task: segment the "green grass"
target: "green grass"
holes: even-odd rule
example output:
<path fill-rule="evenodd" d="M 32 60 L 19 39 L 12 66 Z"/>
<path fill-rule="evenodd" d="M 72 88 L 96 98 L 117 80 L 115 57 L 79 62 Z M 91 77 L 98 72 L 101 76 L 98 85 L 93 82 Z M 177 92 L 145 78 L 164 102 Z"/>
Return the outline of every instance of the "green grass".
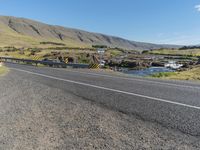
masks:
<path fill-rule="evenodd" d="M 1 66 L 0 69 L 0 76 L 1 76 L 7 73 L 8 72 L 8 68 L 4 67 L 6 66 Z"/>
<path fill-rule="evenodd" d="M 171 79 L 182 80 L 199 80 L 200 82 L 200 66 L 198 66 L 192 69 L 186 70 L 188 71 L 179 72 L 175 75 L 174 75 L 167 77 L 167 79 Z"/>
<path fill-rule="evenodd" d="M 193 80 L 200 81 L 200 65 L 198 66 L 197 66 L 191 69 L 189 69 L 185 71 L 177 72 L 164 73 L 160 73 L 150 76 L 152 77 L 166 79 L 181 80 Z"/>
<path fill-rule="evenodd" d="M 168 49 L 164 49 L 160 50 L 155 50 L 148 52 L 152 54 L 163 55 L 174 55 L 189 56 L 200 56 L 200 49 L 192 49 L 182 50 L 174 49 L 176 50 Z"/>
<path fill-rule="evenodd" d="M 122 54 L 122 52 L 118 50 L 111 50 L 109 51 L 112 56 L 118 56 Z"/>
<path fill-rule="evenodd" d="M 174 75 L 178 75 L 177 74 L 176 72 L 159 72 L 161 73 L 157 73 L 150 76 L 157 78 L 169 77 Z"/>

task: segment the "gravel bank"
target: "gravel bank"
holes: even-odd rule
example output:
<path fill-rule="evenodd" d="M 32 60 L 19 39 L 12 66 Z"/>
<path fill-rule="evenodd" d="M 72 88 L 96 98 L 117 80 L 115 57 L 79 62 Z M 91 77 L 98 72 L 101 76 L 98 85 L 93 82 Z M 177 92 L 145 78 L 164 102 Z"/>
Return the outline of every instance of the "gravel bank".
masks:
<path fill-rule="evenodd" d="M 5 76 L 0 78 L 0 149 L 5 150 L 14 149 L 18 150 L 29 149 L 52 150 L 56 149 L 60 150 L 71 149 L 120 149 L 124 150 L 135 149 L 176 149 L 187 150 L 200 149 L 200 138 L 187 135 L 175 130 L 165 128 L 155 123 L 147 122 L 136 117 L 111 110 L 105 107 L 83 99 L 61 90 L 52 88 L 42 84 L 25 79 L 13 71 L 11 71 Z"/>

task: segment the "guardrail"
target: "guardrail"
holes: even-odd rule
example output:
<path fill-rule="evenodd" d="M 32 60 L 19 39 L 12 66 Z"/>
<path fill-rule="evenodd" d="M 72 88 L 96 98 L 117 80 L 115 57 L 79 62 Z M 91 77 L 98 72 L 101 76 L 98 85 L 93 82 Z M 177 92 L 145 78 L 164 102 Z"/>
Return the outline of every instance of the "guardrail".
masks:
<path fill-rule="evenodd" d="M 37 60 L 23 59 L 14 58 L 4 57 L 0 57 L 0 60 L 3 62 L 17 63 L 30 64 L 38 66 L 38 64 L 45 65 L 43 66 L 56 67 L 60 67 L 65 68 L 69 67 L 76 68 L 89 68 L 89 64 L 84 64 L 70 63 L 54 62 L 50 60 L 41 61 Z"/>

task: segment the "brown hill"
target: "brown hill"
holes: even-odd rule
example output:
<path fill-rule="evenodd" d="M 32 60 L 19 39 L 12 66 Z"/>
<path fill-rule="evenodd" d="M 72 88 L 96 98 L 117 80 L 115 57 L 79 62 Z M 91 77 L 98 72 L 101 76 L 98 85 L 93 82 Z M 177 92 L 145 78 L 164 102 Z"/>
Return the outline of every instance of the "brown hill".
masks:
<path fill-rule="evenodd" d="M 76 29 L 68 28 L 59 26 L 55 26 L 46 24 L 28 19 L 12 17 L 4 16 L 0 16 L 0 46 L 38 46 L 40 42 L 48 41 L 55 42 L 63 43 L 67 45 L 67 46 L 76 47 L 90 47 L 93 45 L 106 45 L 110 47 L 115 47 L 132 50 L 144 50 L 164 48 L 169 48 L 176 47 L 178 46 L 170 45 L 162 45 L 147 43 L 137 42 L 128 40 L 121 38 L 97 33 L 93 33 Z"/>

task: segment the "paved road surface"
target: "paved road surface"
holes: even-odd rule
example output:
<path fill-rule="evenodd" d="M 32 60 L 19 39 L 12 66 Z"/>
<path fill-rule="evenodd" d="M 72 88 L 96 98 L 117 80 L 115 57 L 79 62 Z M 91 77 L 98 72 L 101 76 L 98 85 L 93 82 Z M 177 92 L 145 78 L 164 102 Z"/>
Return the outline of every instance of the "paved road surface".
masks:
<path fill-rule="evenodd" d="M 19 107 L 25 106 L 25 101 L 21 102 L 19 96 L 26 93 L 26 89 L 32 91 L 37 91 L 41 97 L 43 91 L 44 93 L 42 99 L 48 99 L 50 104 L 40 101 L 40 107 L 49 106 L 47 107 L 53 110 L 55 106 L 52 105 L 58 105 L 57 111 L 60 109 L 65 109 L 66 104 L 63 104 L 63 108 L 61 104 L 52 100 L 52 95 L 56 95 L 55 99 L 64 103 L 63 97 L 65 97 L 65 94 L 57 92 L 51 89 L 57 89 L 63 91 L 68 95 L 72 95 L 73 99 L 83 99 L 106 108 L 100 114 L 101 109 L 90 121 L 94 120 L 98 116 L 105 116 L 102 119 L 106 118 L 106 113 L 110 117 L 107 121 L 112 121 L 112 117 L 107 109 L 122 113 L 133 118 L 135 117 L 144 123 L 140 123 L 140 127 L 144 126 L 150 126 L 155 124 L 157 126 L 151 127 L 155 130 L 151 134 L 157 133 L 158 137 L 152 137 L 148 131 L 148 139 L 150 137 L 155 141 L 159 137 L 162 137 L 164 141 L 168 141 L 168 138 L 172 138 L 175 142 L 169 144 L 174 145 L 178 140 L 180 145 L 189 145 L 192 143 L 193 147 L 188 149 L 198 149 L 199 143 L 198 144 L 200 133 L 200 84 L 190 82 L 166 81 L 151 79 L 147 79 L 117 75 L 111 75 L 108 73 L 104 73 L 81 70 L 70 70 L 46 68 L 39 68 L 31 66 L 12 64 L 6 64 L 11 70 L 8 76 L 10 84 L 12 83 L 16 86 L 23 89 L 18 89 L 21 93 L 16 98 L 16 103 L 14 100 L 14 106 L 6 105 L 5 110 L 16 109 L 16 105 Z M 130 134 L 132 136 L 138 132 L 137 130 L 131 131 L 128 128 L 135 128 L 135 121 L 129 122 L 127 129 Z M 173 137 L 167 136 L 163 137 L 163 132 L 167 132 L 168 135 L 173 135 Z M 1 97 L 5 97 L 9 95 L 4 94 L 5 90 L 1 93 Z M 37 83 L 41 84 L 43 88 L 38 85 L 32 86 L 32 83 Z M 35 100 L 34 95 L 27 95 L 27 97 L 31 97 Z M 87 106 L 88 112 L 94 105 L 92 106 Z M 147 132 L 146 128 L 142 128 L 143 132 Z M 49 117 L 55 118 L 51 113 Z M 9 113 L 12 121 L 12 113 Z M 29 110 L 29 108 L 24 107 L 23 109 Z M 123 149 L 131 149 L 131 146 L 129 147 Z M 180 149 L 187 149 L 187 147 L 183 147 Z M 36 109 L 34 113 L 38 115 Z M 185 141 L 192 142 L 186 144 Z M 9 118 L 7 117 L 0 120 L 7 119 Z M 47 97 L 51 95 L 51 99 Z M 4 86 L 0 88 L 3 90 Z M 0 103 L 4 106 L 3 102 Z M 86 114 L 90 116 L 92 114 Z M 110 141 L 107 138 L 106 141 Z M 134 143 L 136 147 L 138 145 Z M 153 143 L 149 143 L 150 146 Z M 119 126 L 122 127 L 121 123 Z M 13 91 L 14 93 L 18 91 Z M 119 124 L 115 122 L 114 124 Z"/>
<path fill-rule="evenodd" d="M 143 79 L 133 78 L 111 77 L 106 75 L 88 73 L 86 72 L 77 72 L 61 70 L 49 68 L 38 68 L 29 66 L 21 65 L 9 64 L 8 66 L 14 71 L 24 76 L 24 78 L 28 78 L 31 80 L 36 80 L 42 83 L 61 89 L 71 92 L 77 95 L 108 106 L 123 112 L 127 113 L 134 114 L 146 120 L 158 122 L 164 126 L 168 126 L 179 129 L 183 132 L 193 135 L 200 135 L 200 84 L 189 83 L 183 82 L 161 82 L 158 80 Z"/>

